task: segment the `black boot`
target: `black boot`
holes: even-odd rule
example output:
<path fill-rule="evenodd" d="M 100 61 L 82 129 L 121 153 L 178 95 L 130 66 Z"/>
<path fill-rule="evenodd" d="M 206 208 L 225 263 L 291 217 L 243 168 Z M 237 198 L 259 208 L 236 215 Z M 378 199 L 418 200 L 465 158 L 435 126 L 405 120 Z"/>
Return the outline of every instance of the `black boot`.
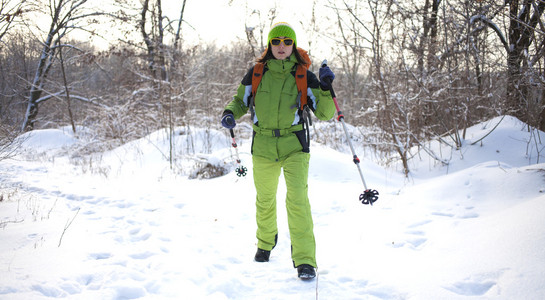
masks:
<path fill-rule="evenodd" d="M 309 280 L 315 278 L 316 274 L 314 267 L 313 267 L 310 265 L 306 264 L 302 264 L 302 265 L 297 266 L 298 276 L 300 279 L 305 280 Z"/>
<path fill-rule="evenodd" d="M 258 248 L 256 253 L 254 259 L 256 262 L 268 262 L 269 260 L 270 255 L 271 251 L 265 250 Z"/>
<path fill-rule="evenodd" d="M 271 251 L 258 248 L 256 253 L 254 259 L 256 262 L 268 262 L 269 260 Z M 275 240 L 274 244 L 272 248 L 274 249 L 277 243 L 278 238 L 278 234 L 275 235 Z"/>

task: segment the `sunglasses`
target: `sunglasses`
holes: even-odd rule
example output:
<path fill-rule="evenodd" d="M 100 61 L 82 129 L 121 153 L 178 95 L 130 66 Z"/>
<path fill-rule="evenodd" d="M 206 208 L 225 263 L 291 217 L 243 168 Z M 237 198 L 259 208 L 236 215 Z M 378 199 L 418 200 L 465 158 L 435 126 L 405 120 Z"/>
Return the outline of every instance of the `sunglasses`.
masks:
<path fill-rule="evenodd" d="M 271 44 L 275 46 L 281 45 L 279 44 L 282 42 L 283 42 L 285 46 L 290 46 L 294 43 L 293 39 L 289 38 L 283 38 L 285 39 L 278 38 L 275 38 L 271 39 Z"/>

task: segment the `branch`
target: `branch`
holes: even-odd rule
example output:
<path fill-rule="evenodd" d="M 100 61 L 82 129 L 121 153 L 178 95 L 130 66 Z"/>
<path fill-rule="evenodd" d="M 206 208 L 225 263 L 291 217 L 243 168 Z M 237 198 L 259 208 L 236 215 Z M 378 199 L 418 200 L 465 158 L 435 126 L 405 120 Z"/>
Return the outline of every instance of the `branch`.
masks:
<path fill-rule="evenodd" d="M 24 219 L 20 219 L 22 220 L 6 221 L 4 221 L 0 222 L 0 228 L 2 229 L 6 229 L 4 228 L 8 225 L 6 224 L 13 223 L 20 223 L 24 222 Z"/>
<path fill-rule="evenodd" d="M 483 15 L 475 15 L 470 18 L 470 23 L 471 25 L 475 23 L 476 21 L 480 21 L 495 31 L 507 52 L 510 52 L 509 46 L 507 41 L 505 37 L 497 25 L 485 16 Z M 475 30 L 470 33 L 472 34 L 477 30 Z"/>
<path fill-rule="evenodd" d="M 181 12 L 180 13 L 180 17 L 178 21 L 178 24 L 175 36 L 174 47 L 174 49 L 177 49 L 178 44 L 180 37 L 181 27 L 183 19 L 184 11 L 185 10 L 186 0 L 184 0 L 182 6 Z"/>
<path fill-rule="evenodd" d="M 54 93 L 49 92 L 45 90 L 42 90 L 43 92 L 47 94 L 47 95 L 36 100 L 36 104 L 41 103 L 51 99 L 54 98 L 61 100 L 63 99 L 60 97 L 66 97 L 66 93 L 64 90 Z M 95 102 L 94 100 L 99 98 L 90 98 L 78 95 L 70 95 L 70 98 L 73 99 L 83 102 L 99 106 L 103 108 L 108 108 L 108 106 Z"/>
<path fill-rule="evenodd" d="M 65 48 L 65 47 L 68 48 L 74 49 L 80 52 L 84 53 L 85 51 L 82 49 L 78 47 L 71 44 L 57 44 L 55 45 L 50 47 L 50 49 Z"/>
<path fill-rule="evenodd" d="M 496 125 L 486 134 L 481 138 L 476 141 L 470 144 L 473 145 L 474 145 L 481 141 L 493 132 L 500 124 L 502 122 L 506 115 L 503 115 L 502 117 Z"/>
<path fill-rule="evenodd" d="M 78 214 L 80 210 L 80 208 L 79 207 L 75 214 L 73 218 L 69 221 L 68 220 L 61 235 L 58 246 L 59 247 L 61 246 L 62 240 L 65 233 L 70 226 L 73 222 Z"/>
<path fill-rule="evenodd" d="M 10 27 L 14 22 L 15 18 L 21 16 L 23 13 L 26 0 L 20 1 L 17 5 L 12 7 L 8 9 L 7 8 L 10 3 L 2 0 L 0 4 L 0 42 L 5 34 L 6 34 Z"/>
<path fill-rule="evenodd" d="M 444 166 L 450 165 L 448 164 L 450 163 L 446 160 L 438 156 L 432 149 L 427 147 L 421 142 L 420 141 L 415 134 L 411 133 L 411 135 L 418 144 L 428 155 L 434 159 L 439 162 Z"/>

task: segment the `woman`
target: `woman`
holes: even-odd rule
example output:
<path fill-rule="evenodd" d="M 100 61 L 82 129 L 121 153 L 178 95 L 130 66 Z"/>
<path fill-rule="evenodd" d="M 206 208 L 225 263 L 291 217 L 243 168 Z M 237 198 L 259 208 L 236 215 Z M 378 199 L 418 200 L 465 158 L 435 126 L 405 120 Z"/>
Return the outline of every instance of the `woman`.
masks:
<path fill-rule="evenodd" d="M 306 63 L 296 47 L 297 41 L 295 31 L 288 23 L 277 23 L 271 29 L 268 35 L 268 47 L 263 56 L 258 59 L 258 63 L 263 63 L 265 68 L 256 93 L 252 95 L 252 77 L 254 73 L 254 66 L 250 69 L 242 81 L 233 100 L 226 106 L 221 122 L 224 127 L 231 129 L 235 127 L 235 120 L 246 114 L 249 108 L 252 110 L 254 129 L 252 148 L 254 182 L 257 194 L 256 201 L 256 212 L 258 249 L 254 258 L 256 262 L 268 262 L 271 251 L 276 245 L 278 234 L 276 212 L 276 194 L 281 170 L 283 169 L 287 189 L 286 204 L 292 251 L 292 259 L 300 279 L 310 279 L 315 277 L 316 260 L 315 255 L 315 242 L 311 212 L 308 196 L 309 144 L 304 127 L 304 111 L 298 107 L 298 92 L 294 75 L 298 64 Z M 322 67 L 319 72 L 320 82 L 312 72 L 307 71 L 307 86 L 308 106 L 319 120 L 330 120 L 336 111 L 329 91 L 335 74 L 327 67 Z"/>

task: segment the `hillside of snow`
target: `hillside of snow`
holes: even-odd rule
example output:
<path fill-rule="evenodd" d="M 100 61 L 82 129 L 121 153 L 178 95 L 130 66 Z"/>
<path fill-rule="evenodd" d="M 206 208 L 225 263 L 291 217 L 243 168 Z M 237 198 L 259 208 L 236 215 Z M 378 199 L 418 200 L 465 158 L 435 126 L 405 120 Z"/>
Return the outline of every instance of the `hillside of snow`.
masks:
<path fill-rule="evenodd" d="M 249 169 L 247 177 L 236 177 L 233 153 L 227 131 L 179 128 L 171 141 L 164 129 L 109 151 L 87 155 L 78 153 L 83 136 L 75 136 L 66 128 L 33 131 L 26 135 L 20 155 L 0 162 L 0 299 L 414 299 L 545 299 L 545 133 L 534 130 L 529 132 L 527 126 L 508 115 L 469 128 L 461 148 L 456 150 L 436 142 L 428 142 L 429 150 L 443 159 L 441 164 L 422 151 L 410 161 L 411 175 L 406 179 L 398 166 L 385 167 L 360 154 L 361 166 L 368 186 L 380 192 L 379 199 L 372 207 L 357 201 L 363 187 L 350 153 L 339 152 L 317 143 L 312 143 L 309 187 L 317 244 L 318 277 L 309 282 L 298 280 L 290 258 L 290 245 L 284 201 L 285 187 L 281 180 L 278 195 L 279 241 L 267 264 L 252 261 L 256 248 L 255 201 L 249 139 L 237 140 L 243 165 Z M 226 175 L 211 179 L 201 172 L 208 165 L 212 171 L 227 171 Z"/>

